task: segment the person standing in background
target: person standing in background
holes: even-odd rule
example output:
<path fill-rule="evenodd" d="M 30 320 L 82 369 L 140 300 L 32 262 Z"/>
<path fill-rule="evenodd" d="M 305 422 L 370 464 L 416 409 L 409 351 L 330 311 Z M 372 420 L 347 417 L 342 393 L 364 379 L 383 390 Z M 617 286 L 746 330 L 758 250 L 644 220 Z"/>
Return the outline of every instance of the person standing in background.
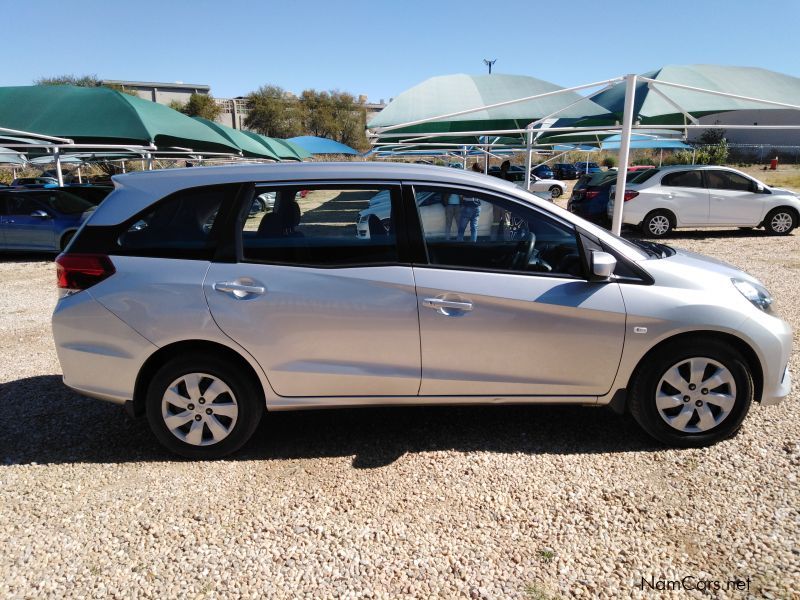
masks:
<path fill-rule="evenodd" d="M 461 198 L 458 194 L 446 192 L 442 192 L 442 204 L 444 205 L 445 213 L 445 236 L 448 240 L 452 239 L 450 233 L 453 223 L 455 223 L 457 228 L 460 226 Z"/>
<path fill-rule="evenodd" d="M 502 239 L 510 219 L 510 213 L 499 206 L 493 204 L 493 214 L 492 218 L 494 231 L 492 237 L 495 240 Z M 510 160 L 504 160 L 501 164 L 499 172 L 491 174 L 507 181 L 512 181 L 509 174 L 510 164 Z"/>

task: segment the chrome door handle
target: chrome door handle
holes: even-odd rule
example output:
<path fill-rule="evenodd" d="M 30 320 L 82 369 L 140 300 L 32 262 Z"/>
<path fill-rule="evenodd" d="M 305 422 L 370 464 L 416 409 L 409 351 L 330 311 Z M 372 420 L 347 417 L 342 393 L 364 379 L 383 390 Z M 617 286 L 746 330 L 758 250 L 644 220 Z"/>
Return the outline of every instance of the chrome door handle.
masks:
<path fill-rule="evenodd" d="M 436 298 L 427 298 L 423 300 L 423 306 L 434 309 L 453 309 L 463 311 L 471 311 L 473 307 L 472 302 L 454 301 Z"/>
<path fill-rule="evenodd" d="M 253 294 L 260 295 L 266 293 L 266 288 L 258 285 L 249 285 L 232 282 L 217 282 L 213 284 L 213 289 L 216 291 L 228 293 L 233 293 L 237 295 L 248 294 Z"/>

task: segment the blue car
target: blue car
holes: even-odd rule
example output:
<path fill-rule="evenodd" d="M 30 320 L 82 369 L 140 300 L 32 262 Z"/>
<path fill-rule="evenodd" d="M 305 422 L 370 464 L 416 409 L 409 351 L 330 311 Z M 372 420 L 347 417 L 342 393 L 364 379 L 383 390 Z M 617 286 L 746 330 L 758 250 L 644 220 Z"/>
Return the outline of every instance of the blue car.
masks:
<path fill-rule="evenodd" d="M 574 163 L 575 168 L 578 175 L 594 174 L 603 172 L 598 163 L 592 162 L 583 161 Z"/>
<path fill-rule="evenodd" d="M 541 164 L 532 168 L 531 173 L 537 177 L 541 179 L 555 179 L 554 173 L 550 166 L 545 164 Z"/>
<path fill-rule="evenodd" d="M 96 207 L 97 203 L 62 190 L 42 189 L 10 190 L 2 189 L 0 193 L 0 250 L 23 251 L 62 252 L 82 223 Z"/>
<path fill-rule="evenodd" d="M 607 225 L 607 208 L 609 201 L 610 187 L 616 183 L 616 171 L 602 171 L 594 174 L 582 175 L 574 186 L 567 207 L 569 211 L 587 220 L 603 226 Z"/>

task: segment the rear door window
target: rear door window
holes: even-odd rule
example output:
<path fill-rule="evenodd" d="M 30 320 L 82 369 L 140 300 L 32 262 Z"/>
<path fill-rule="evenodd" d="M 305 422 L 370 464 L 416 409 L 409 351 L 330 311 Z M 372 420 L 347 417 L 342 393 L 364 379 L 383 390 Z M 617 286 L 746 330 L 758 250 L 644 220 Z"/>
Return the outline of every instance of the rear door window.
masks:
<path fill-rule="evenodd" d="M 690 170 L 686 171 L 680 171 L 666 174 L 662 179 L 661 184 L 663 186 L 676 187 L 685 187 L 700 188 L 704 187 L 702 173 L 700 170 Z"/>
<path fill-rule="evenodd" d="M 186 189 L 171 195 L 148 208 L 124 225 L 116 240 L 117 247 L 111 252 L 127 255 L 178 258 L 212 259 L 222 225 L 217 226 L 217 217 L 224 205 L 233 201 L 240 185 L 217 185 Z"/>
<path fill-rule="evenodd" d="M 395 228 L 401 200 L 399 186 L 376 184 L 364 184 L 273 186 L 256 184 L 255 192 L 256 204 L 249 209 L 240 224 L 242 257 L 245 261 L 296 265 L 300 266 L 339 267 L 397 263 L 399 259 Z"/>

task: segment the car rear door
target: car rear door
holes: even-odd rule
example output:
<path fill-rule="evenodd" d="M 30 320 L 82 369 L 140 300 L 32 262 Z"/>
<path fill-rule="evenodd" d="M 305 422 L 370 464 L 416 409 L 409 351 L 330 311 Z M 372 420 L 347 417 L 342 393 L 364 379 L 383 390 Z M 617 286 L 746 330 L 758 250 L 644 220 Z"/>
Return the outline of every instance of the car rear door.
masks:
<path fill-rule="evenodd" d="M 759 224 L 763 217 L 765 196 L 757 192 L 756 182 L 738 173 L 721 169 L 710 169 L 705 172 L 708 189 L 710 196 L 710 212 L 709 223 L 713 225 L 741 225 L 754 226 Z"/>
<path fill-rule="evenodd" d="M 419 307 L 422 374 L 420 396 L 595 396 L 608 393 L 617 371 L 625 334 L 625 311 L 619 284 L 587 282 L 576 231 L 572 226 L 531 207 L 500 197 L 468 189 L 451 187 L 437 192 L 481 199 L 479 223 L 487 212 L 491 220 L 489 227 L 478 227 L 477 241 L 470 241 L 465 221 L 470 213 L 462 213 L 457 241 L 447 237 L 419 211 L 428 264 L 414 264 Z M 437 191 L 435 186 L 415 185 L 416 194 Z"/>
<path fill-rule="evenodd" d="M 705 187 L 703 177 L 703 171 L 698 169 L 688 169 L 684 171 L 670 171 L 663 175 L 657 192 L 662 195 L 664 206 L 676 214 L 679 224 L 701 226 L 709 223 L 709 194 Z"/>
<path fill-rule="evenodd" d="M 264 369 L 275 393 L 285 397 L 417 396 L 420 383 L 419 325 L 413 271 L 404 254 L 400 185 L 391 183 L 353 181 L 315 185 L 311 184 L 256 185 L 253 195 L 276 192 L 275 204 L 271 211 L 252 214 L 247 201 L 235 227 L 239 248 L 236 261 L 212 263 L 205 278 L 204 290 L 213 318 L 222 330 L 253 356 Z M 370 206 L 370 199 L 387 191 L 391 197 L 391 213 L 371 227 L 368 236 L 360 237 L 355 223 Z"/>

